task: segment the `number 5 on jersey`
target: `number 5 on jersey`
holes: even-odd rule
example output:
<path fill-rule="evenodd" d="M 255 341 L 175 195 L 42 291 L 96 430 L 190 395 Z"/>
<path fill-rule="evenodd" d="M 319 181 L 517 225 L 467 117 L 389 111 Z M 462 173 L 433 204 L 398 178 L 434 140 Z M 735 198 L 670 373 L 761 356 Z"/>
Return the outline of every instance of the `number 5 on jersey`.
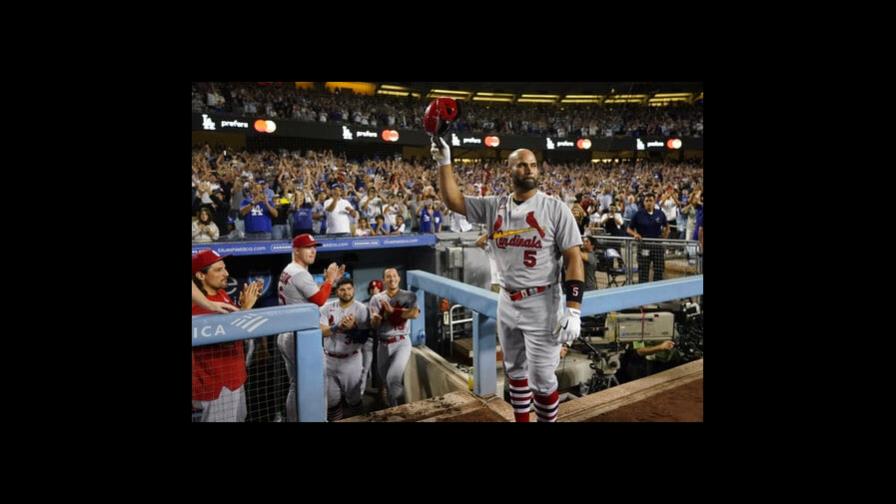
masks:
<path fill-rule="evenodd" d="M 523 262 L 525 266 L 530 267 L 534 267 L 536 264 L 536 250 L 524 250 L 524 258 Z"/>

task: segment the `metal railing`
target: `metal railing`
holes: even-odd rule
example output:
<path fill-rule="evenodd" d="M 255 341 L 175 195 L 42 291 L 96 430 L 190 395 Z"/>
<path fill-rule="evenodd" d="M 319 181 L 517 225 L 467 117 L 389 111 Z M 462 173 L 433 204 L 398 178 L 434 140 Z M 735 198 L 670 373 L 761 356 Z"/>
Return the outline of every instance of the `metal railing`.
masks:
<path fill-rule="evenodd" d="M 498 294 L 487 290 L 419 270 L 411 270 L 407 272 L 408 288 L 417 293 L 420 309 L 420 317 L 411 321 L 411 335 L 422 335 L 425 325 L 425 294 L 430 293 L 466 307 L 473 311 L 473 366 L 474 393 L 480 396 L 496 395 L 497 372 L 496 366 L 483 364 L 496 362 L 496 325 Z M 703 295 L 703 279 L 702 275 L 625 286 L 611 289 L 589 291 L 584 294 L 581 315 L 589 316 L 671 300 Z M 425 345 L 425 338 L 418 336 L 413 340 L 415 345 Z M 561 304 L 565 304 L 565 298 L 561 298 Z"/>
<path fill-rule="evenodd" d="M 464 308 L 464 306 L 459 304 L 455 304 L 450 307 L 448 314 L 448 319 L 449 343 L 449 355 L 453 357 L 453 347 L 454 325 L 461 324 L 469 322 L 473 322 L 475 317 L 468 318 L 464 319 L 454 319 L 454 310 L 457 308 Z"/>
<path fill-rule="evenodd" d="M 411 335 L 420 335 L 412 339 L 415 345 L 424 345 L 426 339 L 422 337 L 426 319 L 424 298 L 427 292 L 464 306 L 473 311 L 473 333 L 474 393 L 481 396 L 494 395 L 496 392 L 497 378 L 495 366 L 480 365 L 489 362 L 494 363 L 496 359 L 496 323 L 498 294 L 484 289 L 419 270 L 408 270 L 407 281 L 409 288 L 417 293 L 418 305 L 420 309 L 420 315 L 411 321 Z"/>
<path fill-rule="evenodd" d="M 606 288 L 618 284 L 617 277 L 625 274 L 625 281 L 623 285 L 635 283 L 637 277 L 638 283 L 642 283 L 642 277 L 645 273 L 654 277 L 659 273 L 665 279 L 702 274 L 702 254 L 698 254 L 698 242 L 693 240 L 643 238 L 639 240 L 629 237 L 606 235 L 595 235 L 591 237 L 596 243 L 595 251 L 603 255 L 600 259 L 604 267 L 599 270 L 607 274 Z M 618 251 L 623 263 L 622 268 L 614 264 L 613 258 L 607 255 L 609 248 Z M 658 268 L 660 260 L 663 265 Z"/>
<path fill-rule="evenodd" d="M 256 309 L 226 314 L 200 315 L 192 317 L 192 347 L 252 339 L 287 332 L 295 332 L 297 376 L 296 380 L 298 389 L 297 402 L 300 422 L 326 422 L 326 402 L 324 376 L 324 355 L 322 351 L 322 335 L 319 324 L 320 314 L 319 309 L 315 304 L 282 306 Z"/>

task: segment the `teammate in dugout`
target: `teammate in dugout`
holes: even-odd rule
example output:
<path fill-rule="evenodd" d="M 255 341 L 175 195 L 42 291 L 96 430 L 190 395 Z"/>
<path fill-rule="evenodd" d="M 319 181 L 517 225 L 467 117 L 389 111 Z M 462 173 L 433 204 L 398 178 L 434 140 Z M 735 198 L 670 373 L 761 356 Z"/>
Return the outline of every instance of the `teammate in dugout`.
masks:
<path fill-rule="evenodd" d="M 488 225 L 488 237 L 503 284 L 499 295 L 497 333 L 504 355 L 504 367 L 510 386 L 511 402 L 517 422 L 529 422 L 533 397 L 538 422 L 556 422 L 559 403 L 555 370 L 559 363 L 561 346 L 575 340 L 580 334 L 581 302 L 584 290 L 584 271 L 579 248 L 583 242 L 572 212 L 564 203 L 538 190 L 539 169 L 534 153 L 526 149 L 514 150 L 507 159 L 514 191 L 511 195 L 483 197 L 465 197 L 458 188 L 452 165 L 449 145 L 437 133 L 433 137 L 431 152 L 439 167 L 440 188 L 442 199 L 452 211 L 465 215 L 468 222 Z M 566 305 L 560 313 L 560 257 L 562 253 L 566 279 L 563 286 L 566 296 Z"/>
<path fill-rule="evenodd" d="M 419 315 L 419 309 L 416 305 L 416 294 L 410 291 L 399 289 L 400 277 L 396 268 L 386 268 L 383 276 L 385 291 L 372 296 L 369 302 L 370 318 L 370 325 L 379 339 L 378 343 L 377 364 L 379 375 L 386 391 L 386 402 L 390 408 L 405 403 L 404 375 L 411 351 L 411 342 L 409 338 L 410 326 L 407 322 L 408 319 L 416 319 Z"/>
<path fill-rule="evenodd" d="M 192 347 L 192 406 L 202 422 L 244 422 L 247 415 L 245 385 L 247 378 L 243 340 L 225 343 Z M 233 304 L 225 290 L 229 276 L 223 261 L 226 256 L 222 256 L 212 249 L 205 249 L 192 256 L 192 277 L 194 285 L 209 302 Z M 261 281 L 245 285 L 239 296 L 239 310 L 250 310 L 258 299 L 261 288 Z M 192 315 L 215 313 L 215 309 L 206 307 L 207 303 L 193 302 Z"/>
<path fill-rule="evenodd" d="M 280 276 L 278 284 L 278 297 L 280 305 L 301 304 L 313 303 L 319 307 L 324 305 L 329 297 L 333 284 L 344 275 L 345 266 L 331 263 L 324 272 L 325 281 L 318 287 L 307 268 L 315 262 L 317 251 L 316 247 L 321 245 L 309 234 L 302 234 L 295 237 L 293 241 L 292 262 L 286 266 Z M 277 340 L 278 347 L 285 362 L 290 383 L 286 406 L 288 422 L 298 422 L 297 393 L 297 373 L 295 347 L 295 332 L 279 333 Z"/>
<path fill-rule="evenodd" d="M 337 282 L 336 287 L 337 299 L 329 300 L 320 309 L 320 320 L 321 330 L 324 337 L 324 349 L 326 356 L 326 367 L 327 415 L 328 421 L 342 420 L 344 414 L 342 404 L 345 402 L 349 416 L 361 413 L 362 381 L 362 355 L 361 350 L 369 337 L 368 324 L 369 313 L 366 305 L 354 299 L 355 290 L 352 280 L 344 278 Z"/>

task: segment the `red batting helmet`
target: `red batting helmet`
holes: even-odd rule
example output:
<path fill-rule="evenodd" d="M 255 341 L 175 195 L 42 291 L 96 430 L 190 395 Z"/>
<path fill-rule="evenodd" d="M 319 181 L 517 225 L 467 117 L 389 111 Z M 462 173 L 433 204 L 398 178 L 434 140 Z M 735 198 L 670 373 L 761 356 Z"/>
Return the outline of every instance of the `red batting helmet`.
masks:
<path fill-rule="evenodd" d="M 368 292 L 374 287 L 378 288 L 382 293 L 383 289 L 383 284 L 381 280 L 377 279 L 370 281 L 368 285 Z"/>
<path fill-rule="evenodd" d="M 424 129 L 429 133 L 435 135 L 441 135 L 448 129 L 448 124 L 457 119 L 460 115 L 460 105 L 454 98 L 438 98 L 430 102 L 425 111 L 423 121 Z"/>

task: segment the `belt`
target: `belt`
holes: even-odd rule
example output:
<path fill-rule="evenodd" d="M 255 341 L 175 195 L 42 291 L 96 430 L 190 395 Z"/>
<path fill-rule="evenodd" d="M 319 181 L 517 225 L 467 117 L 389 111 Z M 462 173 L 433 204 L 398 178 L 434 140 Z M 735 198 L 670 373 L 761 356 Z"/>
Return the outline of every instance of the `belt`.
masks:
<path fill-rule="evenodd" d="M 401 340 L 403 340 L 407 338 L 403 335 L 402 335 L 398 337 L 393 337 L 386 339 L 381 339 L 380 341 L 387 344 L 391 344 Z"/>
<path fill-rule="evenodd" d="M 547 286 L 534 287 L 520 290 L 516 291 L 512 291 L 505 289 L 509 296 L 512 301 L 518 301 L 524 298 L 539 294 L 546 291 L 551 285 L 545 285 Z"/>
<path fill-rule="evenodd" d="M 325 352 L 328 356 L 341 359 L 346 358 L 347 358 L 358 353 L 357 349 L 355 351 L 349 354 L 341 354 Z"/>

